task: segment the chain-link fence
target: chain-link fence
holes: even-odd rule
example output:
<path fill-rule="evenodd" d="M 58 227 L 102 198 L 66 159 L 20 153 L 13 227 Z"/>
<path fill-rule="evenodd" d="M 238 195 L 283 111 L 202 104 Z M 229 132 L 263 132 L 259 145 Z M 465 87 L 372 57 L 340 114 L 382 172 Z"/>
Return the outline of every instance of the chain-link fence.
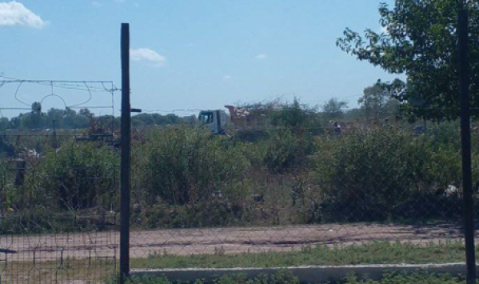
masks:
<path fill-rule="evenodd" d="M 97 109 L 112 109 L 113 87 L 107 87 L 108 82 L 73 82 L 8 80 L 1 83 L 2 104 L 1 113 L 6 119 L 0 133 L 0 283 L 102 283 L 117 273 L 118 248 L 119 236 L 117 232 L 119 215 L 118 185 L 119 157 L 115 135 L 113 113 L 107 115 L 91 112 Z M 35 99 L 32 94 L 43 94 Z M 15 117 L 19 110 L 24 114 Z M 106 94 L 106 98 L 95 98 Z"/>
<path fill-rule="evenodd" d="M 420 133 L 403 126 L 386 125 L 337 131 L 326 128 L 315 134 L 304 128 L 277 127 L 241 135 L 213 135 L 197 127 L 181 126 L 133 132 L 132 188 L 130 256 L 132 268 L 237 267 L 276 267 L 314 265 L 463 262 L 461 177 L 459 132 L 454 122 L 431 126 L 427 131 Z M 112 141 L 90 137 L 57 132 L 42 135 L 5 133 L 2 137 L 2 199 L 1 270 L 2 280 L 7 283 L 59 283 L 77 280 L 105 281 L 117 274 L 119 202 L 118 187 L 119 154 Z M 15 148 L 14 155 L 7 154 L 9 146 Z M 479 157 L 475 151 L 474 162 Z"/>
<path fill-rule="evenodd" d="M 276 267 L 324 265 L 464 262 L 463 211 L 460 132 L 458 122 L 429 123 L 420 127 L 400 120 L 333 122 L 312 111 L 288 105 L 265 114 L 262 126 L 231 128 L 221 135 L 214 135 L 200 124 L 180 121 L 179 125 L 135 127 L 132 134 L 130 264 L 131 269 L 259 267 Z M 120 202 L 120 157 L 114 116 L 91 115 L 87 127 L 69 128 L 72 119 L 86 117 L 87 111 L 74 112 L 69 107 L 53 120 L 54 111 L 43 112 L 33 103 L 30 112 L 21 117 L 16 126 L 2 130 L 0 174 L 1 221 L 0 242 L 0 279 L 2 283 L 67 283 L 78 281 L 98 283 L 114 279 L 118 275 Z M 473 177 L 477 182 L 479 154 L 473 150 Z M 33 129 L 27 126 L 39 120 L 50 126 Z M 473 131 L 473 149 L 478 149 L 479 134 Z"/>
<path fill-rule="evenodd" d="M 171 268 L 280 267 L 309 265 L 429 263 L 464 262 L 463 223 L 463 207 L 461 183 L 461 160 L 459 128 L 457 123 L 429 124 L 428 129 L 414 130 L 415 124 L 387 122 L 375 124 L 351 126 L 347 130 L 327 127 L 304 128 L 294 124 L 247 132 L 213 136 L 202 130 L 190 127 L 180 127 L 147 131 L 135 136 L 133 145 L 131 261 L 131 268 Z M 474 149 L 478 149 L 478 136 L 474 132 Z M 473 159 L 476 166 L 479 157 L 474 150 Z M 477 166 L 473 172 L 477 181 Z"/>

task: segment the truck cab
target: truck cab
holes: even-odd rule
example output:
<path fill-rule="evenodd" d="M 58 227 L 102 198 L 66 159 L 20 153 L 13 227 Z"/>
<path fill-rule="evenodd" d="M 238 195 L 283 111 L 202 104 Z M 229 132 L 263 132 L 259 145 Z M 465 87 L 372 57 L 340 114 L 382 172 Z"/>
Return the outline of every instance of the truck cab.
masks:
<path fill-rule="evenodd" d="M 198 119 L 203 126 L 213 134 L 217 135 L 218 134 L 222 135 L 226 134 L 227 125 L 229 117 L 224 110 L 209 110 L 207 111 L 201 111 L 199 114 Z"/>

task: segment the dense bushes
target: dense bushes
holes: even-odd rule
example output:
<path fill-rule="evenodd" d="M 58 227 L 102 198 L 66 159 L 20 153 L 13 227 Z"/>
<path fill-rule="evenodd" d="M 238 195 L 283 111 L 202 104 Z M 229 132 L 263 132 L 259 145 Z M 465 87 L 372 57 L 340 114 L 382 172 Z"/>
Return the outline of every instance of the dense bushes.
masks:
<path fill-rule="evenodd" d="M 234 146 L 227 141 L 225 137 L 212 137 L 206 132 L 184 127 L 151 132 L 144 145 L 138 148 L 139 154 L 135 156 L 141 159 L 138 165 L 141 170 L 139 174 L 141 181 L 137 184 L 149 197 L 143 201 L 154 203 L 161 199 L 173 205 L 182 205 L 211 199 L 215 194 L 223 194 L 232 201 L 240 201 L 245 192 L 242 186 L 243 178 L 249 162 L 244 158 L 242 147 Z"/>
<path fill-rule="evenodd" d="M 304 170 L 302 167 L 304 166 L 307 160 L 307 156 L 314 152 L 314 145 L 312 136 L 308 134 L 295 135 L 290 129 L 282 129 L 271 131 L 269 139 L 264 142 L 263 141 L 265 149 L 263 160 L 264 166 L 272 173 L 282 173 L 300 168 L 299 170 Z"/>
<path fill-rule="evenodd" d="M 101 229 L 115 223 L 115 214 L 106 213 L 112 210 L 118 210 L 119 193 L 119 158 L 116 151 L 107 146 L 96 143 L 79 144 L 65 141 L 60 149 L 50 149 L 40 157 L 36 156 L 26 157 L 23 182 L 19 183 L 14 182 L 19 174 L 19 169 L 14 168 L 16 161 L 2 169 L 2 163 L 0 169 L 2 176 L 0 183 L 0 198 L 2 211 L 0 221 L 0 232 L 17 233 L 28 233 L 77 231 L 82 228 Z"/>
<path fill-rule="evenodd" d="M 134 201 L 137 207 L 134 211 L 134 221 L 149 227 L 167 226 L 172 227 L 188 227 L 213 226 L 234 224 L 236 220 L 245 218 L 245 201 L 250 194 L 249 179 L 246 171 L 251 167 L 245 153 L 246 149 L 244 144 L 238 144 L 226 137 L 214 137 L 204 131 L 187 127 L 180 127 L 161 130 L 154 130 L 148 134 L 143 143 L 134 148 L 133 187 Z"/>
<path fill-rule="evenodd" d="M 220 277 L 216 277 L 211 281 L 206 282 L 205 280 L 199 279 L 194 282 L 194 284 L 214 283 L 215 284 L 298 284 L 300 283 L 297 277 L 290 272 L 286 270 L 281 270 L 273 274 L 260 274 L 251 279 L 248 278 L 246 274 L 240 273 L 228 275 L 224 275 Z M 135 284 L 139 283 L 146 284 L 183 284 L 179 282 L 174 282 L 163 276 L 159 277 L 151 277 L 145 276 L 143 277 L 133 277 L 126 282 L 129 284 Z M 113 279 L 112 283 L 116 281 Z"/>
<path fill-rule="evenodd" d="M 85 144 L 75 144 L 73 142 L 65 145 L 57 151 L 52 150 L 43 158 L 34 171 L 28 173 L 26 185 L 31 186 L 42 204 L 47 204 L 53 209 L 62 209 L 75 210 L 91 208 L 96 206 L 100 206 L 107 209 L 115 208 L 117 203 L 119 158 L 115 151 L 106 146 L 103 146 L 95 143 Z"/>
<path fill-rule="evenodd" d="M 167 224 L 171 226 L 197 226 L 235 224 L 249 222 L 278 224 L 295 223 L 358 221 L 410 220 L 420 214 L 423 219 L 451 218 L 460 216 L 459 190 L 460 186 L 460 153 L 455 140 L 447 139 L 452 132 L 451 128 L 437 129 L 431 134 L 419 136 L 391 128 L 372 129 L 341 135 L 312 136 L 301 133 L 294 133 L 288 128 L 270 131 L 265 139 L 252 143 L 224 137 L 214 137 L 200 131 L 184 128 L 167 130 L 152 134 L 139 149 L 141 158 L 136 189 L 139 202 L 155 206 L 143 210 L 141 217 L 151 227 Z"/>
<path fill-rule="evenodd" d="M 259 140 L 243 140 L 237 137 L 217 136 L 189 127 L 153 129 L 144 134 L 136 133 L 134 137 L 132 164 L 132 218 L 135 226 L 152 228 L 165 227 L 190 227 L 314 223 L 323 222 L 392 221 L 440 219 L 460 217 L 461 211 L 460 193 L 461 181 L 460 146 L 457 140 L 458 128 L 453 125 L 442 125 L 420 135 L 386 127 L 344 133 L 340 135 L 315 135 L 286 126 L 266 131 Z M 28 170 L 24 186 L 20 187 L 1 181 L 3 207 L 19 210 L 40 207 L 56 211 L 75 211 L 96 208 L 118 211 L 119 157 L 116 149 L 93 142 L 82 144 L 63 142 L 60 151 L 50 150 L 35 162 L 34 170 Z M 479 175 L 479 154 L 473 156 L 475 180 Z M 13 179 L 10 172 L 6 179 Z"/>
<path fill-rule="evenodd" d="M 460 159 L 458 151 L 447 147 L 437 149 L 434 136 L 423 136 L 415 137 L 403 132 L 391 129 L 376 129 L 378 130 L 361 131 L 340 137 L 329 137 L 318 141 L 318 152 L 315 158 L 317 181 L 322 186 L 324 195 L 324 213 L 327 218 L 333 221 L 377 221 L 394 218 L 413 218 L 419 211 L 424 218 L 426 213 L 438 216 L 451 209 L 438 206 L 442 203 L 436 201 L 444 197 L 444 193 L 450 186 L 459 187 L 460 169 L 458 165 Z M 431 203 L 440 207 L 428 207 Z M 429 208 L 425 213 L 421 208 Z M 428 204 L 422 204 L 426 199 Z"/>
<path fill-rule="evenodd" d="M 346 284 L 409 284 L 413 283 L 432 284 L 465 284 L 466 280 L 462 277 L 456 277 L 446 274 L 430 274 L 426 272 L 421 271 L 414 273 L 387 273 L 383 275 L 381 280 L 372 280 L 367 277 L 369 275 L 359 275 L 351 274 L 345 279 L 341 279 L 324 282 L 321 284 L 337 284 L 341 283 Z M 285 270 L 272 274 L 260 274 L 254 277 L 249 278 L 245 275 L 240 273 L 236 274 L 225 275 L 215 278 L 211 283 L 220 284 L 299 284 L 300 280 L 289 271 Z M 180 284 L 182 283 L 171 281 L 164 276 L 158 277 L 148 277 L 133 277 L 126 283 L 131 284 Z M 193 284 L 201 284 L 208 283 L 198 278 Z"/>

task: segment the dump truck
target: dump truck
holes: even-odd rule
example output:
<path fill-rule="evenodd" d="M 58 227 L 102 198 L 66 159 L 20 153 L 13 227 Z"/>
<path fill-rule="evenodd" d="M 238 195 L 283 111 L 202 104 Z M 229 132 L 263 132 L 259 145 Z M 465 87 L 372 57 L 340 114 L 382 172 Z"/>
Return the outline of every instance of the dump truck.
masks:
<path fill-rule="evenodd" d="M 224 110 L 204 110 L 199 113 L 198 119 L 202 126 L 209 130 L 212 134 L 219 135 L 225 135 L 229 124 L 229 117 Z"/>
<path fill-rule="evenodd" d="M 228 114 L 225 110 L 220 109 L 216 110 L 208 110 L 200 111 L 198 118 L 199 122 L 208 130 L 213 134 L 220 135 L 228 134 L 235 131 L 244 131 L 265 129 L 267 122 L 267 118 L 266 111 L 262 111 L 257 109 L 253 110 L 249 110 L 245 108 L 238 108 L 231 105 L 227 105 L 224 107 L 228 110 Z"/>

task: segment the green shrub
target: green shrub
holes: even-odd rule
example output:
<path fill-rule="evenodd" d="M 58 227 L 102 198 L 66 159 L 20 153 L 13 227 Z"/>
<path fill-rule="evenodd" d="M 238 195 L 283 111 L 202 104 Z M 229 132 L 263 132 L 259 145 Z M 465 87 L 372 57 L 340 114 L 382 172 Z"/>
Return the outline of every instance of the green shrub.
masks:
<path fill-rule="evenodd" d="M 257 276 L 252 279 L 248 279 L 245 275 L 240 273 L 227 275 L 224 275 L 220 277 L 216 277 L 213 281 L 214 284 L 298 284 L 300 283 L 296 277 L 290 272 L 286 270 L 283 270 L 271 275 L 262 274 Z M 179 282 L 174 282 L 167 279 L 166 277 L 161 276 L 159 277 L 133 277 L 126 283 L 131 284 L 182 284 Z M 203 284 L 207 282 L 200 280 L 196 280 L 193 284 Z"/>
<path fill-rule="evenodd" d="M 412 283 L 431 284 L 465 284 L 466 280 L 453 277 L 451 275 L 445 274 L 436 275 L 423 272 L 408 274 L 402 273 L 393 273 L 385 274 L 381 281 L 375 281 L 367 279 L 360 279 L 358 276 L 354 275 L 349 276 L 344 284 L 408 284 Z"/>
<path fill-rule="evenodd" d="M 323 211 L 331 221 L 376 221 L 400 217 L 412 218 L 418 213 L 427 213 L 416 210 L 422 208 L 431 214 L 441 214 L 441 190 L 443 191 L 451 184 L 459 186 L 457 176 L 457 154 L 450 150 L 435 151 L 431 137 L 417 137 L 393 130 L 381 129 L 353 133 L 340 137 L 332 137 L 320 140 L 318 144 L 319 150 L 315 157 L 318 182 L 324 191 Z M 430 205 L 434 204 L 439 207 L 423 207 L 426 199 Z"/>
<path fill-rule="evenodd" d="M 229 202 L 236 203 L 240 202 L 248 191 L 242 187 L 245 173 L 249 166 L 248 160 L 244 157 L 244 149 L 240 146 L 235 146 L 229 142 L 227 137 L 213 136 L 206 132 L 188 127 L 182 127 L 156 131 L 151 134 L 143 146 L 138 148 L 135 157 L 140 158 L 137 162 L 139 181 L 136 182 L 137 195 L 146 194 L 144 201 L 151 204 L 162 200 L 173 205 L 180 205 L 191 204 L 201 201 L 210 200 L 214 196 L 220 196 Z"/>
<path fill-rule="evenodd" d="M 329 281 L 326 283 L 316 283 L 319 284 L 337 284 L 341 283 L 348 284 L 429 284 L 464 284 L 467 282 L 462 278 L 452 277 L 451 275 L 445 274 L 441 274 L 437 275 L 424 272 L 419 272 L 415 273 L 391 273 L 385 274 L 381 280 L 377 281 L 372 280 L 365 277 L 361 277 L 352 274 L 343 280 L 337 281 Z M 235 274 L 227 275 L 217 278 L 212 282 L 215 284 L 298 284 L 300 283 L 297 278 L 288 271 L 284 270 L 272 275 L 260 275 L 249 280 L 244 274 Z M 131 284 L 182 284 L 179 282 L 174 282 L 170 281 L 165 277 L 134 277 L 126 283 Z M 194 284 L 202 284 L 207 282 L 198 279 Z"/>
<path fill-rule="evenodd" d="M 37 200 L 43 204 L 48 204 L 53 208 L 73 210 L 85 209 L 100 206 L 107 209 L 117 208 L 119 157 L 116 152 L 108 147 L 92 143 L 80 144 L 70 143 L 65 145 L 58 151 L 50 151 L 46 155 L 39 163 L 34 171 L 27 172 L 27 179 L 24 186 L 31 188 L 32 193 L 37 194 Z"/>
<path fill-rule="evenodd" d="M 307 156 L 314 152 L 314 145 L 312 136 L 306 133 L 301 135 L 295 134 L 289 129 L 280 129 L 271 131 L 269 139 L 264 142 L 265 152 L 263 162 L 265 167 L 272 173 L 283 173 L 292 170 L 297 170 L 297 169 L 305 166 L 307 160 Z"/>
<path fill-rule="evenodd" d="M 132 174 L 132 220 L 134 225 L 151 228 L 168 227 L 174 228 L 249 225 L 276 225 L 347 221 L 403 221 L 416 220 L 419 215 L 421 221 L 458 218 L 462 212 L 461 189 L 462 184 L 460 138 L 457 122 L 431 126 L 426 133 L 419 135 L 387 127 L 353 133 L 346 131 L 340 135 L 313 136 L 308 130 L 308 114 L 296 107 L 289 111 L 278 112 L 273 125 L 278 128 L 260 133 L 261 137 L 252 138 L 217 136 L 189 127 L 170 127 L 133 133 Z M 50 139 L 35 137 L 22 140 L 22 144 L 41 150 L 41 158 L 27 162 L 35 169 L 27 171 L 24 186 L 15 185 L 15 171 L 6 171 L 6 158 L 0 164 L 0 171 L 5 174 L 0 180 L 2 208 L 18 211 L 15 221 L 20 229 L 23 225 L 30 230 L 52 227 L 35 217 L 43 215 L 37 210 L 66 212 L 93 208 L 118 209 L 119 157 L 112 149 L 95 143 L 77 144 L 66 138 L 60 141 L 61 149 L 57 152 L 51 149 Z M 473 151 L 474 182 L 479 178 L 479 151 Z M 473 134 L 473 149 L 479 148 L 479 135 Z"/>
<path fill-rule="evenodd" d="M 292 103 L 279 103 L 277 107 L 280 108 L 273 111 L 269 114 L 272 126 L 279 128 L 288 129 L 296 134 L 301 134 L 308 133 L 317 135 L 323 133 L 323 129 L 321 125 L 320 117 L 317 112 L 317 108 L 311 108 L 307 105 L 301 104 L 299 100 L 296 97 Z"/>

